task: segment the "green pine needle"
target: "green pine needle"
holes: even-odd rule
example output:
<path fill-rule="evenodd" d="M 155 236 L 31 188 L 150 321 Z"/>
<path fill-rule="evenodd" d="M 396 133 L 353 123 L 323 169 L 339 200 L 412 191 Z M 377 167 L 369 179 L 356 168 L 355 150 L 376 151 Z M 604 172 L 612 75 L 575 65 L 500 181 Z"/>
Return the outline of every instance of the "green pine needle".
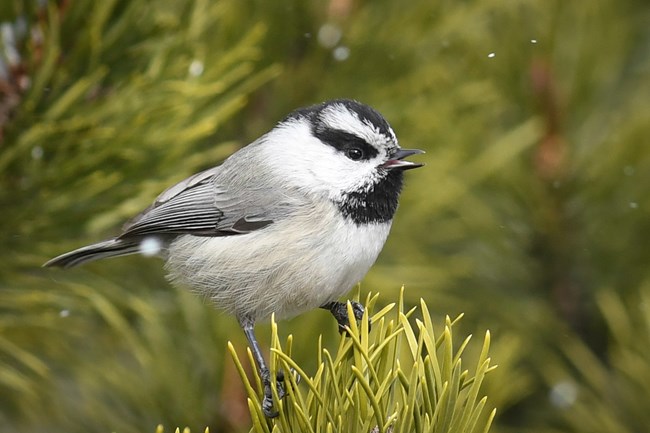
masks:
<path fill-rule="evenodd" d="M 358 323 L 352 320 L 333 353 L 323 346 L 322 338 L 318 339 L 316 356 L 318 363 L 312 375 L 291 357 L 292 336 L 283 345 L 279 338 L 277 323 L 272 319 L 270 370 L 273 378 L 278 370 L 291 373 L 285 375 L 287 393 L 283 400 L 278 401 L 277 389 L 273 386 L 274 403 L 281 414 L 275 419 L 266 419 L 261 412 L 261 383 L 256 373 L 253 381 L 257 386 L 252 386 L 242 362 L 230 343 L 229 350 L 248 395 L 252 422 L 251 432 L 348 432 L 352 431 L 405 433 L 410 432 L 487 432 L 496 412 L 486 412 L 487 397 L 480 397 L 480 388 L 486 373 L 493 369 L 488 354 L 491 334 L 486 333 L 476 366 L 468 370 L 462 368 L 462 355 L 470 340 L 469 336 L 456 343 L 452 334 L 461 316 L 453 320 L 447 316 L 442 331 L 437 335 L 426 303 L 422 300 L 419 308 L 405 312 L 402 289 L 398 302 L 388 305 L 371 314 L 379 295 L 367 295 L 365 317 Z M 348 314 L 354 317 L 349 303 Z M 252 365 L 250 351 L 248 362 Z"/>

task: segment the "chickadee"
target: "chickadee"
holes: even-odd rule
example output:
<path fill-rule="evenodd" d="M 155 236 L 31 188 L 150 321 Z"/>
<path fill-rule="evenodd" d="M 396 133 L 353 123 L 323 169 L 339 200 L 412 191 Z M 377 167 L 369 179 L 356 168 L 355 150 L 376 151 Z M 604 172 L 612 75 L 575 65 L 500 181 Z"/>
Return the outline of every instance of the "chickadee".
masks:
<path fill-rule="evenodd" d="M 388 236 L 403 182 L 403 171 L 423 166 L 403 159 L 423 151 L 401 149 L 394 132 L 382 115 L 370 107 L 355 101 L 342 99 L 295 110 L 263 136 L 230 156 L 221 165 L 196 174 L 165 190 L 152 205 L 126 224 L 117 237 L 72 251 L 48 261 L 44 266 L 73 267 L 94 260 L 137 253 L 162 256 L 170 281 L 190 288 L 237 318 L 246 335 L 264 385 L 263 413 L 270 417 L 278 415 L 273 406 L 269 372 L 253 332 L 254 324 L 275 314 L 277 318 L 288 318 L 317 307 L 330 310 L 342 329 L 348 323 L 347 306 L 336 300 L 363 278 L 376 259 Z M 363 306 L 353 303 L 356 319 L 363 316 Z M 280 395 L 284 394 L 280 377 L 276 378 Z"/>

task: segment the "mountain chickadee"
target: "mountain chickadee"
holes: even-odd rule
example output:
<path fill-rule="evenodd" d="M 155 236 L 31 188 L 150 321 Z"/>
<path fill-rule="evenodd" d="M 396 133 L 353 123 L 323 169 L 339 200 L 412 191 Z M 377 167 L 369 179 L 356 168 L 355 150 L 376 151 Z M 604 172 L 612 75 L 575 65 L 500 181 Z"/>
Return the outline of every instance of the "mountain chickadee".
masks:
<path fill-rule="evenodd" d="M 253 332 L 255 322 L 269 317 L 273 312 L 279 318 L 288 318 L 317 307 L 330 310 L 343 330 L 348 322 L 347 305 L 336 300 L 361 280 L 375 261 L 387 238 L 403 183 L 403 171 L 423 166 L 403 159 L 423 151 L 401 149 L 392 128 L 378 111 L 356 101 L 340 99 L 296 110 L 276 125 L 272 130 L 230 156 L 221 165 L 191 176 L 166 190 L 145 210 L 125 225 L 117 237 L 72 251 L 48 261 L 44 266 L 72 267 L 92 260 L 138 253 L 162 256 L 171 281 L 190 288 L 210 299 L 219 308 L 235 316 L 246 334 L 264 385 L 263 412 L 270 417 L 278 415 L 273 406 L 269 372 Z M 352 303 L 356 319 L 362 319 L 363 305 Z M 278 393 L 284 395 L 282 378 L 278 376 Z"/>

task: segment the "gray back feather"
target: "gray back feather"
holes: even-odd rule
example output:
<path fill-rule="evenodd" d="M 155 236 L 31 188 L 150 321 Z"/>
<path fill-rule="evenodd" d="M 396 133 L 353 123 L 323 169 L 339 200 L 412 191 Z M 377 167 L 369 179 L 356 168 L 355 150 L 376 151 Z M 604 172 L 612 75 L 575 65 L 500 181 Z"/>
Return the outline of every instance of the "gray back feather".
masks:
<path fill-rule="evenodd" d="M 261 137 L 257 142 L 253 143 L 234 154 L 221 165 L 196 174 L 172 186 L 159 195 L 151 206 L 125 225 L 119 239 L 125 239 L 157 234 L 166 235 L 191 234 L 199 236 L 223 236 L 241 234 L 260 229 L 286 216 L 308 203 L 307 198 L 298 190 L 291 194 L 286 194 L 287 185 L 282 185 L 282 180 L 271 175 L 263 161 L 254 161 L 262 156 L 257 152 L 251 152 L 265 137 Z"/>

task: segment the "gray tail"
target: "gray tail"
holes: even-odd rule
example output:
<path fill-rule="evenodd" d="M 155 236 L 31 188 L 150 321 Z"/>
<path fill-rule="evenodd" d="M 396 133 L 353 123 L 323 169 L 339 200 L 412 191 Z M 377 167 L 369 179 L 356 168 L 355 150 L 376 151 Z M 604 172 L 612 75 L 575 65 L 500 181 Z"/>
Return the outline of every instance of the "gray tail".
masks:
<path fill-rule="evenodd" d="M 68 268 L 80 265 L 84 263 L 105 258 L 127 255 L 139 252 L 139 242 L 131 240 L 110 239 L 106 241 L 83 247 L 61 255 L 50 260 L 43 265 L 45 267 L 57 267 Z"/>

